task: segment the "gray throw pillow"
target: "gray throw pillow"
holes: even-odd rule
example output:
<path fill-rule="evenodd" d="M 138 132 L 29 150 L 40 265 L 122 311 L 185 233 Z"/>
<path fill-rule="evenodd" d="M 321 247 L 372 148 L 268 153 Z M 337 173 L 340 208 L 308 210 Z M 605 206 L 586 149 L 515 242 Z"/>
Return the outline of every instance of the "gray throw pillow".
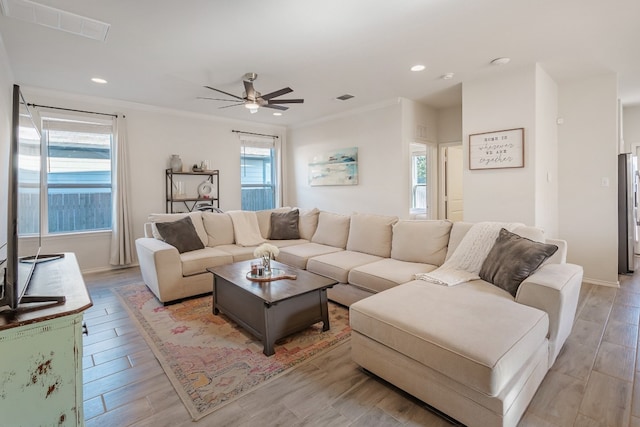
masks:
<path fill-rule="evenodd" d="M 479 274 L 480 278 L 505 290 L 515 297 L 520 284 L 536 270 L 544 261 L 555 253 L 559 249 L 555 245 L 539 243 L 510 232 L 503 228 L 482 266 Z"/>
<path fill-rule="evenodd" d="M 287 212 L 272 212 L 271 217 L 271 223 L 269 240 L 284 240 L 299 239 L 300 237 L 298 226 L 299 220 L 299 209 L 294 209 Z"/>
<path fill-rule="evenodd" d="M 186 252 L 205 248 L 196 231 L 191 218 L 188 216 L 173 222 L 159 222 L 155 223 L 157 229 L 160 235 L 165 242 L 177 248 L 180 254 Z"/>

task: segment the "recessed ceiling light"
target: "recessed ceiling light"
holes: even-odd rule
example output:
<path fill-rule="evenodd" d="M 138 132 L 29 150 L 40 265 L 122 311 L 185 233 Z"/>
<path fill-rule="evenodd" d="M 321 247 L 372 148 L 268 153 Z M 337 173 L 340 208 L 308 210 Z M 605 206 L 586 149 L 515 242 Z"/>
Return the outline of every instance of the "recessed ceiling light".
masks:
<path fill-rule="evenodd" d="M 452 72 L 448 73 L 447 73 L 441 76 L 441 78 L 445 80 L 449 80 L 453 78 L 454 77 L 454 73 L 450 73 Z"/>
<path fill-rule="evenodd" d="M 276 116 L 282 116 L 282 113 L 280 112 L 274 112 L 273 115 Z"/>
<path fill-rule="evenodd" d="M 92 80 L 91 81 L 95 83 L 102 84 L 106 84 L 107 82 L 107 80 L 101 78 L 95 77 L 90 79 Z"/>
<path fill-rule="evenodd" d="M 418 71 L 422 71 L 426 69 L 426 66 L 419 64 L 418 64 L 411 67 L 411 71 L 418 72 Z"/>
<path fill-rule="evenodd" d="M 507 57 L 502 57 L 494 59 L 491 62 L 492 65 L 504 65 L 510 62 L 511 59 Z"/>

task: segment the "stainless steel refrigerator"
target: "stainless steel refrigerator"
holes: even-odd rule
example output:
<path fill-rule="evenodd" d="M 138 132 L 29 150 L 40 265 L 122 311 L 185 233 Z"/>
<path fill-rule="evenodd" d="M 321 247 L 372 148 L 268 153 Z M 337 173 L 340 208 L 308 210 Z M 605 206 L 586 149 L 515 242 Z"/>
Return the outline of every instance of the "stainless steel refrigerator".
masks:
<path fill-rule="evenodd" d="M 637 198 L 638 182 L 637 161 L 636 157 L 629 153 L 619 154 L 618 161 L 618 245 L 619 249 L 618 258 L 618 274 L 624 274 L 633 272 L 634 268 L 634 254 L 638 221 L 637 214 L 638 202 Z"/>

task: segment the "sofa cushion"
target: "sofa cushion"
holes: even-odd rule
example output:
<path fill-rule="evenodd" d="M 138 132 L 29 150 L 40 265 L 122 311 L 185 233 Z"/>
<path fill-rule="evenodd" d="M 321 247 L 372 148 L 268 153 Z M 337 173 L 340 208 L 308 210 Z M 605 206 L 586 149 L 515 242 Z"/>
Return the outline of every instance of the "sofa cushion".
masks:
<path fill-rule="evenodd" d="M 472 389 L 490 396 L 495 396 L 523 369 L 532 355 L 542 346 L 547 346 L 548 316 L 544 311 L 515 302 L 507 292 L 479 279 L 453 287 L 446 287 L 419 281 L 412 281 L 371 296 L 350 305 L 350 322 L 352 329 L 413 359 Z"/>
<path fill-rule="evenodd" d="M 292 209 L 289 207 L 283 207 L 279 208 L 256 211 L 255 213 L 256 215 L 261 236 L 265 239 L 269 238 L 271 226 L 271 214 L 275 212 L 276 213 L 288 212 Z"/>
<path fill-rule="evenodd" d="M 390 288 L 413 280 L 415 274 L 422 273 L 427 273 L 437 268 L 437 266 L 428 264 L 400 261 L 395 259 L 388 258 L 370 263 L 351 269 L 348 276 L 348 282 L 352 285 L 374 293 L 380 292 Z"/>
<path fill-rule="evenodd" d="M 452 223 L 446 220 L 400 220 L 393 227 L 393 232 L 391 258 L 401 261 L 416 263 L 432 264 L 438 266 L 442 265 L 445 259 Z"/>
<path fill-rule="evenodd" d="M 231 218 L 228 214 L 224 213 L 202 212 L 202 219 L 203 223 L 208 239 L 207 246 L 212 247 L 221 245 L 234 244 L 234 237 L 233 226 Z"/>
<path fill-rule="evenodd" d="M 189 276 L 207 272 L 207 268 L 228 264 L 234 262 L 232 255 L 217 248 L 206 247 L 202 249 L 184 253 L 180 255 L 182 266 L 182 276 Z"/>
<path fill-rule="evenodd" d="M 545 238 L 544 232 L 542 229 L 535 227 L 523 225 L 516 227 L 512 232 L 517 235 L 531 240 L 536 242 L 545 243 Z"/>
<path fill-rule="evenodd" d="M 399 219 L 394 216 L 386 216 L 355 213 L 351 215 L 348 238 L 346 249 L 350 251 L 354 251 L 361 252 L 382 257 L 389 257 L 391 253 L 392 227 Z"/>
<path fill-rule="evenodd" d="M 271 212 L 271 222 L 269 239 L 278 240 L 284 240 L 299 239 L 300 237 L 298 226 L 299 224 L 299 209 L 294 209 L 287 212 Z"/>
<path fill-rule="evenodd" d="M 302 244 L 309 243 L 309 241 L 304 239 L 289 239 L 287 240 L 268 240 L 267 243 L 269 243 L 279 248 L 290 246 L 298 245 Z"/>
<path fill-rule="evenodd" d="M 302 269 L 306 269 L 308 259 L 316 256 L 330 253 L 344 251 L 344 249 L 336 248 L 336 247 L 310 242 L 308 243 L 285 247 L 281 247 L 279 255 L 276 258 L 276 260 L 285 264 Z"/>
<path fill-rule="evenodd" d="M 349 233 L 350 217 L 343 215 L 321 211 L 318 217 L 318 224 L 315 232 L 310 242 L 331 246 L 338 248 L 345 249 L 347 242 Z"/>
<path fill-rule="evenodd" d="M 205 247 L 198 235 L 189 216 L 187 216 L 176 221 L 168 222 L 160 222 L 156 224 L 157 229 L 162 239 L 167 243 L 177 248 L 178 252 L 181 253 L 202 249 Z"/>
<path fill-rule="evenodd" d="M 149 214 L 148 219 L 152 224 L 152 233 L 154 238 L 162 240 L 155 223 L 164 222 L 170 222 L 178 220 L 187 216 L 191 218 L 194 227 L 202 243 L 206 246 L 208 242 L 208 238 L 202 222 L 202 212 L 198 211 L 197 212 L 185 213 L 163 214 Z"/>
<path fill-rule="evenodd" d="M 317 228 L 318 222 L 318 218 L 320 211 L 316 208 L 311 209 L 301 209 L 299 215 L 299 228 L 300 238 L 308 240 L 311 240 Z"/>
<path fill-rule="evenodd" d="M 548 258 L 558 250 L 558 246 L 536 242 L 508 231 L 503 228 L 482 266 L 479 275 L 483 279 L 505 290 L 515 297 L 519 286 L 529 276 Z"/>
<path fill-rule="evenodd" d="M 347 250 L 318 256 L 309 259 L 307 263 L 306 269 L 311 272 L 327 277 L 331 278 L 341 283 L 347 283 L 349 271 L 353 268 L 383 259 L 381 257 L 360 252 L 350 251 Z"/>
<path fill-rule="evenodd" d="M 228 245 L 221 245 L 216 247 L 216 249 L 219 249 L 229 254 L 233 257 L 233 262 L 236 262 L 250 260 L 256 258 L 253 253 L 257 246 L 242 246 L 234 244 Z"/>

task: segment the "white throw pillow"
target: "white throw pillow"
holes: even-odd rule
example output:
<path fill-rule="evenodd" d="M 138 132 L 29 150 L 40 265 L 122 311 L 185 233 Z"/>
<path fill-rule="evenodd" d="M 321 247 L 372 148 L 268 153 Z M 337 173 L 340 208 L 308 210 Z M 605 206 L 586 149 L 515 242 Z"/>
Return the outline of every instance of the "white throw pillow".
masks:
<path fill-rule="evenodd" d="M 393 228 L 393 238 L 392 243 L 391 258 L 402 261 L 429 264 L 438 266 L 443 265 L 447 251 L 452 223 L 446 220 L 401 220 L 396 223 Z"/>
<path fill-rule="evenodd" d="M 318 219 L 320 211 L 316 208 L 311 209 L 299 209 L 299 223 L 298 227 L 301 240 L 302 239 L 311 240 L 317 228 L 318 224 Z"/>
<path fill-rule="evenodd" d="M 387 258 L 391 255 L 392 230 L 392 226 L 398 221 L 398 217 L 355 213 L 351 215 L 348 241 L 346 248 L 347 250 L 360 252 Z"/>
<path fill-rule="evenodd" d="M 316 243 L 344 249 L 347 243 L 349 233 L 350 217 L 343 215 L 321 211 L 318 217 L 318 226 L 311 240 L 312 242 Z"/>
<path fill-rule="evenodd" d="M 204 227 L 208 236 L 208 246 L 213 247 L 221 245 L 234 244 L 234 234 L 232 221 L 230 216 L 225 213 L 202 212 L 202 218 Z"/>

